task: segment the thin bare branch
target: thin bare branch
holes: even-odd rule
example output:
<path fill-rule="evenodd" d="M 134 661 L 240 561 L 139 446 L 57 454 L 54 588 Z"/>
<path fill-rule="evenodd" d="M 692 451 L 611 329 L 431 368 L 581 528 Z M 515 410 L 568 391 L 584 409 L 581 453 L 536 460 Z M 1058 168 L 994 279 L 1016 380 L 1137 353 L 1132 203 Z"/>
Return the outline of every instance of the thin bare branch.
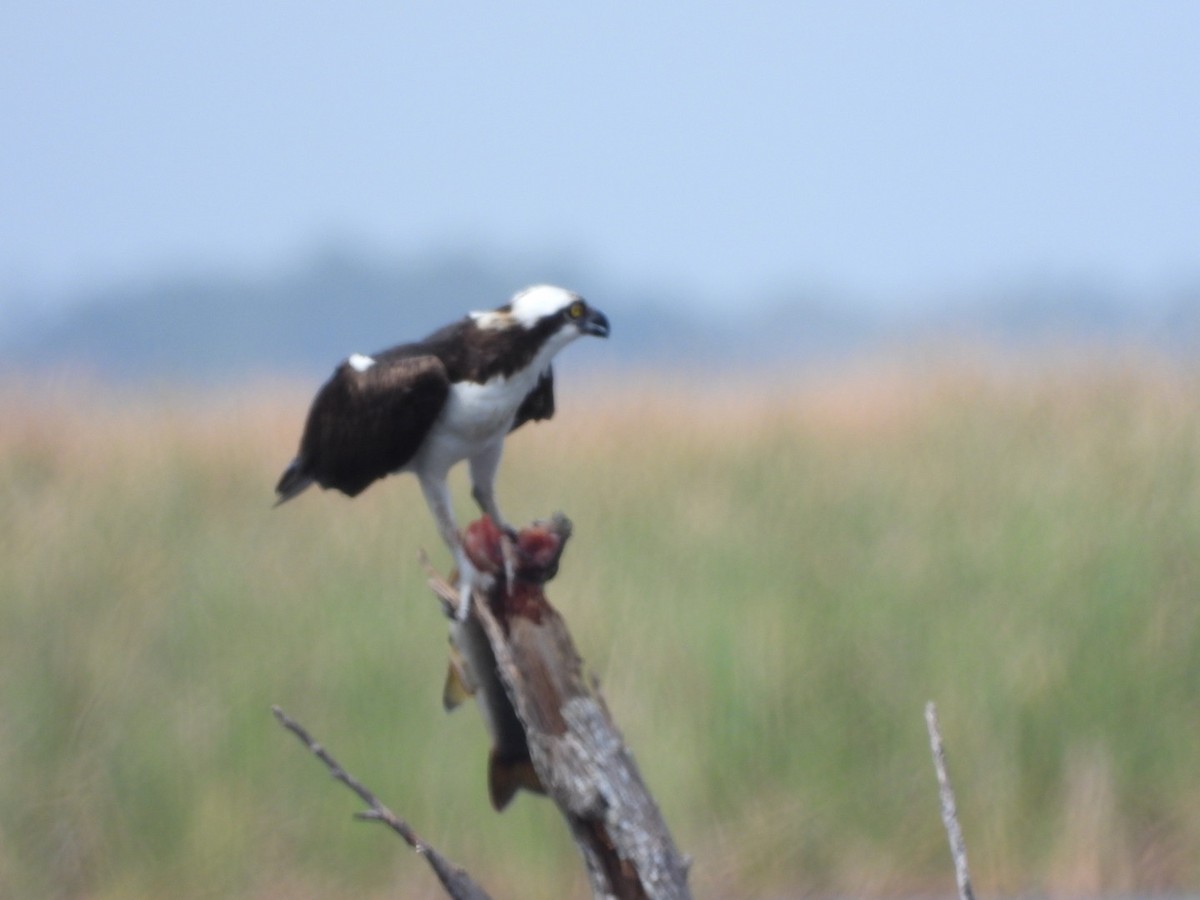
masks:
<path fill-rule="evenodd" d="M 291 718 L 278 706 L 272 706 L 272 712 L 281 725 L 296 736 L 326 767 L 332 776 L 351 790 L 368 806 L 368 810 L 356 814 L 356 818 L 366 821 L 377 821 L 386 825 L 403 839 L 410 847 L 427 860 L 449 895 L 456 900 L 489 900 L 489 895 L 473 881 L 465 871 L 449 862 L 435 849 L 419 837 L 406 822 L 394 814 L 368 789 L 347 771 L 297 722 Z"/>
<path fill-rule="evenodd" d="M 944 749 L 935 705 L 931 700 L 925 707 L 925 715 L 938 782 L 942 817 L 948 837 L 955 870 L 957 887 L 960 900 L 974 900 L 967 860 L 965 843 L 958 820 L 954 793 L 947 772 Z"/>
<path fill-rule="evenodd" d="M 486 517 L 470 524 L 463 534 L 464 546 L 476 569 L 472 605 L 464 620 L 455 618 L 460 591 L 433 569 L 424 553 L 420 558 L 430 586 L 450 620 L 452 679 L 446 689 L 452 709 L 466 692 L 475 694 L 494 742 L 489 763 L 489 795 L 495 809 L 502 810 L 520 789 L 548 795 L 558 806 L 580 850 L 594 896 L 615 900 L 688 900 L 687 859 L 680 854 L 630 752 L 615 725 L 594 681 L 587 679 L 565 621 L 544 596 L 543 585 L 554 577 L 572 528 L 565 516 L 557 515 L 514 534 L 500 529 Z M 478 899 L 486 896 L 463 871 L 449 865 L 332 758 L 307 732 L 276 707 L 274 715 L 324 763 L 332 775 L 357 794 L 368 807 L 357 818 L 385 823 L 428 860 L 451 896 Z"/>

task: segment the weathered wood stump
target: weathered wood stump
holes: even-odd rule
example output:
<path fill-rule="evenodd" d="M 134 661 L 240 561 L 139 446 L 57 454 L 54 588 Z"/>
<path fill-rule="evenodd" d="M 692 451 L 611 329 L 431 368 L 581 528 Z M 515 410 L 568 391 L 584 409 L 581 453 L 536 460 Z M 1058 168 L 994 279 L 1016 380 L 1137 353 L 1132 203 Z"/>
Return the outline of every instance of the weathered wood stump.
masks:
<path fill-rule="evenodd" d="M 595 685 L 588 680 L 565 621 L 545 597 L 544 584 L 555 575 L 571 531 L 570 521 L 560 515 L 520 531 L 512 541 L 486 517 L 469 524 L 464 536 L 467 552 L 477 569 L 492 576 L 490 585 L 477 591 L 469 618 L 450 627 L 459 667 L 456 675 L 464 686 L 475 691 L 494 743 L 488 769 L 492 803 L 501 810 L 519 787 L 546 792 L 557 805 L 584 857 L 594 895 L 624 898 L 688 898 L 687 863 L 676 848 L 661 814 Z M 436 576 L 430 584 L 447 607 L 452 609 L 458 591 Z"/>

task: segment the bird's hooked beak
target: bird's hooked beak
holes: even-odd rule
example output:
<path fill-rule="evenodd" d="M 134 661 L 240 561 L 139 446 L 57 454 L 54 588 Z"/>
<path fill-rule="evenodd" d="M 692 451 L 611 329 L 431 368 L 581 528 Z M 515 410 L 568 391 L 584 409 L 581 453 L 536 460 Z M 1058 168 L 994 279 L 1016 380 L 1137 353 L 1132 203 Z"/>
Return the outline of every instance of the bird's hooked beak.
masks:
<path fill-rule="evenodd" d="M 589 308 L 584 318 L 577 323 L 581 334 L 607 338 L 610 332 L 609 321 L 603 313 L 593 308 Z"/>

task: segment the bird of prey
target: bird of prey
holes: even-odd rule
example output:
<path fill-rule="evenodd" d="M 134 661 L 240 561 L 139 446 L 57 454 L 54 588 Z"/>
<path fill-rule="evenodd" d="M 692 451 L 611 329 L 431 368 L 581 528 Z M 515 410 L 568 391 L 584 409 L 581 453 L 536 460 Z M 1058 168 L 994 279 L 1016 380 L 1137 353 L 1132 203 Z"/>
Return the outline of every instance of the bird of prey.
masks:
<path fill-rule="evenodd" d="M 556 286 L 538 285 L 517 292 L 509 303 L 492 311 L 472 313 L 417 342 L 400 345 L 370 356 L 354 353 L 339 366 L 313 399 L 296 458 L 287 466 L 276 487 L 277 505 L 293 498 L 314 483 L 353 497 L 389 473 L 415 473 L 441 536 L 453 554 L 459 574 L 458 620 L 464 620 L 469 612 L 472 587 L 478 575 L 465 552 L 452 508 L 446 476 L 457 462 L 468 460 L 474 501 L 503 530 L 512 533 L 496 504 L 494 482 L 506 434 L 530 420 L 549 419 L 554 411 L 552 358 L 581 335 L 608 337 L 609 320 L 577 294 Z"/>

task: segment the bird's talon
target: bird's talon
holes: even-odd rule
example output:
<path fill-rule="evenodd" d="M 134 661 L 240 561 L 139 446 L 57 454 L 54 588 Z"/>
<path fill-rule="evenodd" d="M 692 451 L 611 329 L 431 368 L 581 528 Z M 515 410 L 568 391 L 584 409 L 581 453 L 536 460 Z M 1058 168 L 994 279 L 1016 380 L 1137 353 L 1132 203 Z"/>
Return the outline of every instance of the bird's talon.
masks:
<path fill-rule="evenodd" d="M 503 526 L 500 544 L 506 586 L 511 589 L 514 582 L 518 559 L 519 547 L 517 531 L 509 526 Z"/>

